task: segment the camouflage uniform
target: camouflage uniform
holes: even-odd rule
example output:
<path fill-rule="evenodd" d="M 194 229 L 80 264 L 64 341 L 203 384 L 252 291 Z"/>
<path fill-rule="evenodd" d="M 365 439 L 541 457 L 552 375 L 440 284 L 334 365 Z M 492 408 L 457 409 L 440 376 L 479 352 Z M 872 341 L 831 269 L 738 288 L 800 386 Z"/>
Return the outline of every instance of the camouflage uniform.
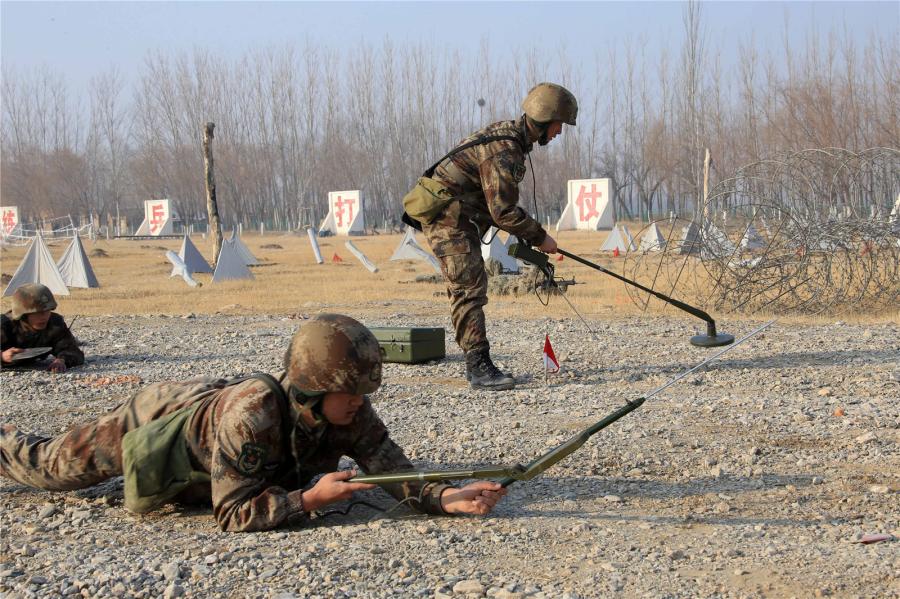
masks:
<path fill-rule="evenodd" d="M 8 424 L 0 428 L 0 474 L 24 484 L 50 490 L 81 489 L 122 474 L 122 437 L 130 430 L 193 403 L 201 404 L 187 425 L 186 434 L 190 457 L 196 469 L 210 474 L 211 482 L 194 485 L 178 496 L 178 501 L 211 501 L 216 521 L 224 531 L 251 531 L 272 529 L 284 523 L 308 518 L 302 507 L 301 490 L 318 474 L 336 471 L 342 454 L 354 459 L 363 471 L 371 473 L 413 469 L 412 464 L 392 440 L 367 398 L 349 426 L 329 425 L 294 400 L 288 400 L 292 439 L 284 440 L 282 401 L 261 381 L 253 379 L 227 386 L 224 380 L 198 379 L 191 381 L 153 384 L 137 393 L 107 415 L 54 438 L 24 435 Z M 442 514 L 440 495 L 448 485 L 431 483 L 408 483 L 383 486 L 398 500 L 413 498 L 412 506 L 427 513 Z M 291 384 L 281 375 L 282 386 L 288 390 Z"/>
<path fill-rule="evenodd" d="M 29 283 L 17 287 L 12 297 L 12 309 L 5 314 L 0 315 L 0 351 L 15 348 L 51 347 L 53 355 L 64 361 L 66 367 L 84 364 L 84 356 L 61 315 L 51 312 L 57 307 L 57 303 L 50 289 L 43 284 Z M 37 330 L 28 324 L 27 318 L 29 314 L 50 312 L 45 329 Z M 17 364 L 26 363 L 33 360 L 25 360 Z"/>
<path fill-rule="evenodd" d="M 505 135 L 516 137 L 520 141 L 503 140 L 473 146 L 457 153 L 442 162 L 431 177 L 445 185 L 455 196 L 466 194 L 462 200 L 451 202 L 431 224 L 423 224 L 423 231 L 435 255 L 439 259 L 443 273 L 448 282 L 448 296 L 451 302 L 451 315 L 457 342 L 464 351 L 489 348 L 483 307 L 487 302 L 487 277 L 481 255 L 481 235 L 488 231 L 490 226 L 497 226 L 537 247 L 545 240 L 546 232 L 539 223 L 518 206 L 519 194 L 518 186 L 526 173 L 525 156 L 533 147 L 526 137 L 524 116 L 516 121 L 503 121 L 487 126 L 461 141 L 462 145 L 479 137 Z"/>

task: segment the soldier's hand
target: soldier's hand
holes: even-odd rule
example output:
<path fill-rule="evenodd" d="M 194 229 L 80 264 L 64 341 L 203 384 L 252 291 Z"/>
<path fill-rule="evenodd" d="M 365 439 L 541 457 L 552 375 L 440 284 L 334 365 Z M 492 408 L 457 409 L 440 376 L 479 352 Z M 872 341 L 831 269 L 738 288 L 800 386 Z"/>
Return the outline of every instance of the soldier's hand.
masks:
<path fill-rule="evenodd" d="M 557 252 L 558 248 L 557 243 L 553 237 L 547 234 L 544 241 L 541 244 L 538 249 L 545 253 L 552 254 Z"/>
<path fill-rule="evenodd" d="M 357 491 L 373 489 L 377 486 L 373 484 L 346 482 L 358 474 L 356 470 L 329 473 L 323 476 L 310 490 L 303 493 L 303 506 L 305 511 L 310 512 L 328 504 L 348 499 Z"/>
<path fill-rule="evenodd" d="M 13 347 L 5 350 L 0 354 L 0 358 L 3 363 L 10 363 L 15 355 L 25 350 L 21 348 Z"/>
<path fill-rule="evenodd" d="M 67 369 L 65 362 L 61 358 L 56 358 L 48 365 L 48 370 L 54 373 L 64 373 Z"/>
<path fill-rule="evenodd" d="M 478 481 L 457 489 L 446 489 L 441 496 L 441 503 L 443 510 L 449 514 L 470 514 L 487 515 L 508 491 L 498 483 L 490 481 Z"/>

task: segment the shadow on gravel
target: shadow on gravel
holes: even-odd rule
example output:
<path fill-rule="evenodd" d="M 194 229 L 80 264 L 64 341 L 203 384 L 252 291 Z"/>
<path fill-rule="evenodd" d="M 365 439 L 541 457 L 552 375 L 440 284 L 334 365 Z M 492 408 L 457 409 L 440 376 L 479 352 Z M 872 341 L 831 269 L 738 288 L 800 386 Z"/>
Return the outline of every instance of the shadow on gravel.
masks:
<path fill-rule="evenodd" d="M 743 369 L 794 368 L 808 366 L 843 366 L 851 364 L 880 364 L 895 363 L 897 359 L 897 350 L 887 349 L 876 349 L 841 350 L 810 352 L 791 352 L 768 356 L 762 356 L 739 359 L 726 359 L 714 363 L 709 370 Z M 648 367 L 640 372 L 638 380 L 654 374 L 677 374 L 695 366 L 696 362 L 679 364 L 672 364 L 661 367 Z M 604 368 L 600 372 L 617 372 L 626 371 L 633 374 L 637 369 L 632 365 L 625 365 L 616 367 Z M 702 374 L 704 369 L 697 373 Z"/>
<path fill-rule="evenodd" d="M 624 498 L 633 497 L 656 499 L 675 499 L 712 493 L 719 494 L 732 494 L 764 490 L 792 485 L 796 487 L 804 487 L 812 484 L 813 475 L 779 475 L 771 474 L 752 477 L 743 477 L 726 475 L 719 477 L 702 477 L 683 482 L 672 483 L 658 480 L 634 479 L 606 479 L 595 477 L 586 478 L 574 477 L 543 477 L 540 489 L 532 491 L 533 495 L 541 494 L 540 501 L 554 500 L 581 499 L 594 497 L 601 498 L 607 495 L 618 495 Z M 523 481 L 511 487 L 511 495 L 518 495 L 517 490 L 525 487 L 529 482 Z M 547 493 L 548 482 L 552 482 L 554 488 Z"/>
<path fill-rule="evenodd" d="M 784 527 L 801 527 L 822 525 L 822 520 L 815 519 L 767 518 L 763 516 L 756 517 L 698 516 L 690 515 L 683 517 L 678 516 L 642 515 L 629 515 L 618 513 L 598 513 L 594 512 L 553 510 L 549 511 L 526 511 L 510 515 L 514 517 L 575 517 L 582 521 L 645 522 L 660 524 L 685 525 L 690 524 L 704 524 L 728 526 L 762 525 Z"/>

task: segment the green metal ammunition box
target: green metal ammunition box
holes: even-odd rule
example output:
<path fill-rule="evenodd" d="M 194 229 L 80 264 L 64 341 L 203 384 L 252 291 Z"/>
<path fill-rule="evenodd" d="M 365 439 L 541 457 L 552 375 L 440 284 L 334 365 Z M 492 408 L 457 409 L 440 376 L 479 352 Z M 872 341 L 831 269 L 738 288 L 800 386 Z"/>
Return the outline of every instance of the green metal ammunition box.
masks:
<path fill-rule="evenodd" d="M 446 353 L 445 346 L 445 330 L 441 328 L 378 327 L 369 328 L 375 336 L 379 343 L 384 361 L 400 363 L 418 363 L 445 358 Z"/>

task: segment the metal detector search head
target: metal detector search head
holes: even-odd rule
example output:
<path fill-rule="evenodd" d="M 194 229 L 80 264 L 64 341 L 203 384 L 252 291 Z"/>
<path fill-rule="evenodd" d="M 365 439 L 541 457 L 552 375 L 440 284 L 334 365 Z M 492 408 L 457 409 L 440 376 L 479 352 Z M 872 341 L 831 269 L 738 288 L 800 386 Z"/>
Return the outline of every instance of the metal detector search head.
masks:
<path fill-rule="evenodd" d="M 706 312 L 646 287 L 634 281 L 617 274 L 599 265 L 564 250 L 558 248 L 559 253 L 580 263 L 611 276 L 625 283 L 638 288 L 678 308 L 703 320 L 707 323 L 707 334 L 692 336 L 690 340 L 692 345 L 703 347 L 715 347 L 731 344 L 734 340 L 734 335 L 717 333 L 714 319 Z M 509 255 L 529 263 L 541 270 L 549 278 L 553 277 L 553 266 L 549 264 L 549 257 L 545 254 L 535 250 L 523 244 L 511 244 L 508 250 Z"/>

